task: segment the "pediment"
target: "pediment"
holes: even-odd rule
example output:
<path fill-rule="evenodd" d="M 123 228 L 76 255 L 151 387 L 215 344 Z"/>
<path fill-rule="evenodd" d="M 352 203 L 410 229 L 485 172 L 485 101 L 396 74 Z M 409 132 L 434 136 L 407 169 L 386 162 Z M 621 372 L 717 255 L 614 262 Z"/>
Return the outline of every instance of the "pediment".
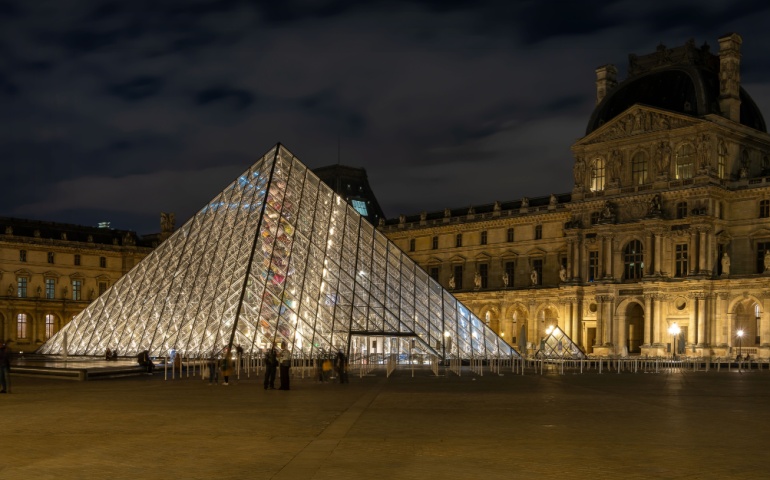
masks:
<path fill-rule="evenodd" d="M 504 259 L 515 259 L 519 256 L 518 255 L 517 253 L 511 250 L 507 250 L 502 253 L 501 257 Z"/>
<path fill-rule="evenodd" d="M 428 265 L 438 265 L 442 264 L 442 260 L 436 257 L 430 257 L 427 262 Z"/>
<path fill-rule="evenodd" d="M 458 255 L 456 255 L 450 258 L 450 263 L 454 263 L 452 264 L 459 263 L 464 263 L 466 260 L 466 258 L 462 256 Z"/>
<path fill-rule="evenodd" d="M 526 253 L 526 255 L 532 257 L 537 257 L 544 256 L 548 253 L 544 250 L 539 248 L 533 248 Z"/>
<path fill-rule="evenodd" d="M 597 129 L 574 144 L 577 146 L 595 144 L 640 135 L 692 126 L 704 122 L 684 115 L 677 114 L 664 110 L 636 104 Z"/>
<path fill-rule="evenodd" d="M 770 229 L 766 228 L 761 228 L 751 233 L 750 236 L 753 239 L 759 239 L 770 238 Z"/>
<path fill-rule="evenodd" d="M 475 258 L 476 262 L 485 262 L 491 260 L 491 256 L 488 254 L 483 252 L 478 254 Z"/>
<path fill-rule="evenodd" d="M 54 278 L 58 279 L 60 277 L 59 273 L 58 273 L 54 271 L 47 271 L 43 273 L 43 276 L 46 278 Z"/>
<path fill-rule="evenodd" d="M 16 276 L 29 277 L 32 275 L 32 272 L 29 270 L 23 268 L 18 270 L 17 270 L 14 272 Z"/>

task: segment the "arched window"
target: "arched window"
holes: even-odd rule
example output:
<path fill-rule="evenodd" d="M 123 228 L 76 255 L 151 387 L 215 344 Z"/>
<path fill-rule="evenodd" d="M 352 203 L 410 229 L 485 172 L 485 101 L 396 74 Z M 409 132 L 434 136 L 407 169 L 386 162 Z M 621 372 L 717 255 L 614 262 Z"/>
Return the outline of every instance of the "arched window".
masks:
<path fill-rule="evenodd" d="M 644 265 L 643 262 L 643 251 L 641 242 L 637 240 L 633 240 L 627 244 L 624 250 L 624 279 L 627 280 L 641 279 L 643 272 Z"/>
<path fill-rule="evenodd" d="M 55 323 L 55 319 L 54 315 L 50 314 L 45 314 L 45 336 L 46 340 L 51 338 L 54 333 Z"/>
<path fill-rule="evenodd" d="M 28 318 L 27 315 L 23 313 L 19 313 L 17 316 L 17 339 L 26 339 L 27 337 Z"/>
<path fill-rule="evenodd" d="M 719 179 L 726 179 L 726 166 L 727 150 L 726 145 L 721 140 L 718 145 L 717 154 L 717 171 Z"/>
<path fill-rule="evenodd" d="M 695 148 L 691 144 L 687 143 L 682 145 L 677 149 L 676 156 L 676 179 L 688 179 L 693 177 L 693 169 Z"/>
<path fill-rule="evenodd" d="M 590 187 L 591 191 L 599 191 L 604 190 L 605 182 L 605 166 L 603 158 L 597 158 L 594 162 L 592 167 L 591 174 L 591 182 Z"/>
<path fill-rule="evenodd" d="M 648 167 L 648 162 L 647 155 L 643 151 L 639 151 L 633 156 L 632 163 L 632 181 L 633 185 L 641 185 L 647 183 Z"/>

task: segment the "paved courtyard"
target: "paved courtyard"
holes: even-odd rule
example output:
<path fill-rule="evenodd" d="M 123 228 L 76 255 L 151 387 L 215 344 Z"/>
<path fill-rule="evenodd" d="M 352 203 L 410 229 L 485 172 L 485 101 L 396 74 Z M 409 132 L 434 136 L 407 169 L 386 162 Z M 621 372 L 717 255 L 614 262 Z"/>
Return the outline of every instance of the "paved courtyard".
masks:
<path fill-rule="evenodd" d="M 352 376 L 348 385 L 314 383 L 311 379 L 293 379 L 292 391 L 264 390 L 259 380 L 243 378 L 229 386 L 211 386 L 199 379 L 164 381 L 161 374 L 83 382 L 13 376 L 13 394 L 0 396 L 0 479 L 333 479 L 388 478 L 411 479 L 612 478 L 766 478 L 770 416 L 770 372 L 705 372 L 538 375 L 473 375 L 433 377 L 426 371 L 399 370 L 387 380 L 383 372 L 370 376 Z"/>

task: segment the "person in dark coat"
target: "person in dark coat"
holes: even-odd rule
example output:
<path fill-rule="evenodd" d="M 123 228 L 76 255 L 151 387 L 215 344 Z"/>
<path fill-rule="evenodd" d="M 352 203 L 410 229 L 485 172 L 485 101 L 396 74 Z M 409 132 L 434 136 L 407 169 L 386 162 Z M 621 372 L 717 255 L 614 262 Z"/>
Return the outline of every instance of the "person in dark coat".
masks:
<path fill-rule="evenodd" d="M 150 358 L 148 350 L 144 350 L 138 354 L 137 358 L 138 364 L 146 368 L 147 373 L 153 373 L 154 365 Z"/>
<path fill-rule="evenodd" d="M 341 383 L 348 383 L 347 368 L 347 359 L 345 355 L 342 350 L 339 350 L 335 359 L 335 364 L 340 382 Z"/>
<path fill-rule="evenodd" d="M 290 390 L 290 370 L 292 358 L 290 351 L 286 348 L 284 348 L 281 353 L 280 362 L 280 381 L 281 381 L 279 389 L 282 390 Z"/>
<path fill-rule="evenodd" d="M 0 393 L 10 393 L 10 353 L 8 349 L 6 344 L 0 344 Z"/>
<path fill-rule="evenodd" d="M 276 353 L 274 348 L 270 348 L 267 352 L 265 356 L 265 372 L 264 389 L 275 389 L 274 385 L 276 376 L 276 370 L 278 365 L 278 361 Z"/>

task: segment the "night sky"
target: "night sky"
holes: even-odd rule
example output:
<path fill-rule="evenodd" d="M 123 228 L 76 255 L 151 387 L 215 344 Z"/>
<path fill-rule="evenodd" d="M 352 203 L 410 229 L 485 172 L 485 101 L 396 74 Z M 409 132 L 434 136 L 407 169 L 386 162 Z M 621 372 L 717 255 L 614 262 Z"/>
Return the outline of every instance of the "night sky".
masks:
<path fill-rule="evenodd" d="M 649 54 L 661 42 L 673 48 L 693 37 L 698 47 L 707 41 L 717 53 L 719 36 L 732 31 L 743 35 L 742 83 L 766 116 L 770 112 L 770 5 L 765 1 L 712 1 L 620 2 L 470 1 L 358 1 L 134 0 L 0 0 L 0 160 L 0 215 L 91 225 L 106 219 L 114 227 L 148 233 L 159 231 L 159 212 L 176 212 L 177 227 L 279 141 L 311 168 L 337 163 L 366 168 L 372 187 L 388 217 L 565 192 L 572 190 L 570 145 L 583 135 L 595 101 L 595 67 L 614 63 L 625 79 L 628 53 Z"/>

